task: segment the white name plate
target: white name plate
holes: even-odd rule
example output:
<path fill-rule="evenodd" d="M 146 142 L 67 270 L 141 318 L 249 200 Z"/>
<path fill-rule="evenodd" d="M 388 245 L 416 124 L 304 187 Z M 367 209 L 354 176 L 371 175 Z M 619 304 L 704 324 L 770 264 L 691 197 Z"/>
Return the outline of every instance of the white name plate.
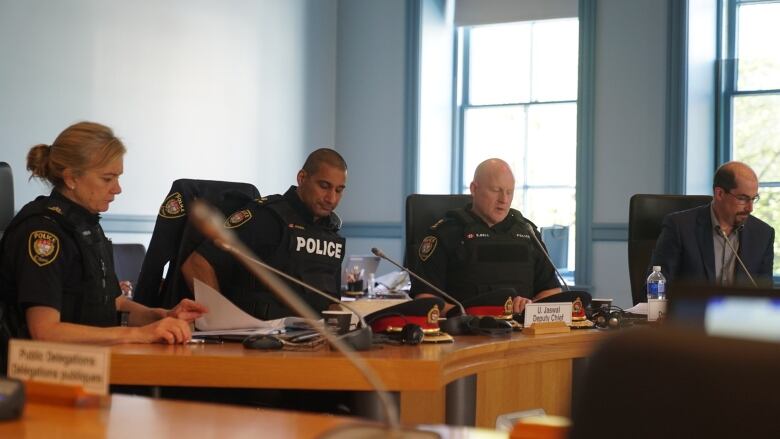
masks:
<path fill-rule="evenodd" d="M 48 383 L 81 386 L 87 394 L 107 395 L 109 386 L 110 360 L 110 349 L 106 347 L 88 346 L 77 344 L 53 343 L 28 340 L 14 339 L 9 341 L 8 364 L 8 376 L 13 378 Z"/>
<path fill-rule="evenodd" d="M 537 304 L 531 303 L 527 304 L 525 308 L 524 327 L 529 327 L 535 323 L 565 322 L 567 326 L 571 326 L 572 320 L 572 302 L 562 302 L 560 303 L 541 303 Z"/>
<path fill-rule="evenodd" d="M 647 315 L 648 317 L 648 321 L 655 321 L 663 318 L 666 313 L 667 301 L 666 299 L 648 299 L 648 310 Z"/>

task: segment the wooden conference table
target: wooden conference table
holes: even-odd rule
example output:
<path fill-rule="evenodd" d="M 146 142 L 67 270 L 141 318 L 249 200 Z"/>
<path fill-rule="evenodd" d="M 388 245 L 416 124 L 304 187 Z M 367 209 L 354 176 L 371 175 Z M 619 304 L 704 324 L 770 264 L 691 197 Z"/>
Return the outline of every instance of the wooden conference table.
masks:
<path fill-rule="evenodd" d="M 295 438 L 314 439 L 334 429 L 368 423 L 359 419 L 282 411 L 200 403 L 158 400 L 142 397 L 123 395 L 112 395 L 109 407 L 97 408 L 71 407 L 30 403 L 26 405 L 24 413 L 20 419 L 12 421 L 0 421 L 0 437 L 4 439 L 27 438 L 230 438 Z M 474 429 L 441 426 L 434 429 L 444 438 L 507 438 L 508 434 L 492 431 L 478 431 Z"/>
<path fill-rule="evenodd" d="M 381 346 L 361 354 L 384 382 L 388 391 L 399 392 L 401 421 L 405 424 L 439 424 L 445 422 L 445 405 L 446 385 L 461 378 L 476 375 L 476 427 L 494 427 L 497 414 L 542 407 L 548 414 L 569 415 L 571 396 L 573 359 L 587 356 L 605 334 L 594 330 L 577 330 L 570 333 L 528 336 L 517 333 L 510 338 L 493 338 L 485 336 L 458 336 L 455 343 L 412 346 Z M 336 352 L 325 349 L 313 352 L 263 351 L 244 349 L 240 343 L 191 345 L 123 345 L 112 347 L 111 366 L 111 384 L 131 385 L 248 388 L 274 388 L 370 391 L 371 387 L 346 359 Z"/>

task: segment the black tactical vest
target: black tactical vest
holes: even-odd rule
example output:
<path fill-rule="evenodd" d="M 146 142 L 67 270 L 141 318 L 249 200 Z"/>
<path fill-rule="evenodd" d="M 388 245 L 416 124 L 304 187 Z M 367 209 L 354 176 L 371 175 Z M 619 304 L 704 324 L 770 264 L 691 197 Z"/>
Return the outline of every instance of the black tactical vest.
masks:
<path fill-rule="evenodd" d="M 117 317 L 115 299 L 121 294 L 114 268 L 111 242 L 106 238 L 99 224 L 89 225 L 81 213 L 75 212 L 70 203 L 48 197 L 41 196 L 27 205 L 15 216 L 5 233 L 4 238 L 11 235 L 14 229 L 26 219 L 36 216 L 43 216 L 56 222 L 76 243 L 81 256 L 82 266 L 82 281 L 80 285 L 65 286 L 60 314 L 60 321 L 93 326 L 105 327 L 117 325 Z M 29 337 L 26 325 L 17 327 L 15 336 Z M 17 306 L 11 307 L 19 314 L 10 317 L 18 323 L 24 322 L 24 318 L 20 315 L 21 311 Z M 0 242 L 0 250 L 4 243 Z"/>
<path fill-rule="evenodd" d="M 293 276 L 337 298 L 339 297 L 340 275 L 345 248 L 345 239 L 337 234 L 338 220 L 332 218 L 330 222 L 332 227 L 325 228 L 307 224 L 288 202 L 273 202 L 267 206 L 281 219 L 284 226 L 284 234 L 279 247 L 272 258 L 272 265 Z M 331 302 L 298 286 L 296 290 L 306 302 L 313 306 L 318 311 L 325 310 Z"/>
<path fill-rule="evenodd" d="M 280 195 L 273 195 L 263 198 L 261 204 L 254 204 L 255 209 L 268 209 L 276 215 L 283 226 L 283 233 L 281 241 L 275 252 L 266 262 L 273 267 L 309 284 L 338 299 L 340 293 L 341 265 L 344 257 L 345 241 L 337 232 L 340 222 L 335 214 L 331 215 L 329 228 L 312 225 L 304 221 L 295 209 Z M 269 320 L 294 315 L 273 293 L 267 291 L 267 287 L 252 277 L 248 291 L 227 292 L 231 301 L 248 313 L 260 319 Z M 326 310 L 332 302 L 288 281 L 289 286 L 308 304 L 316 311 Z"/>
<path fill-rule="evenodd" d="M 447 217 L 453 219 L 463 226 L 463 233 L 454 255 L 454 261 L 450 260 L 447 269 L 447 288 L 455 298 L 462 300 L 500 288 L 514 288 L 520 296 L 531 298 L 534 294 L 534 246 L 521 214 L 514 209 L 510 210 L 509 216 L 513 223 L 510 229 L 505 233 L 497 233 L 482 222 L 477 220 L 464 209 L 455 209 L 447 213 Z"/>

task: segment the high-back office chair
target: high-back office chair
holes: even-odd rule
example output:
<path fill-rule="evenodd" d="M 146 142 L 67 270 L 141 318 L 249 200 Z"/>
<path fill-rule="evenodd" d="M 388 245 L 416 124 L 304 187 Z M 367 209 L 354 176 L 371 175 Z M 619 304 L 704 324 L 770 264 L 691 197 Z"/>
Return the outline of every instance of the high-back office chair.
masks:
<path fill-rule="evenodd" d="M 193 298 L 192 292 L 188 289 L 181 276 L 180 269 L 181 265 L 186 259 L 203 241 L 204 237 L 188 220 L 188 211 L 192 201 L 196 199 L 202 199 L 215 206 L 226 216 L 241 208 L 252 200 L 260 197 L 260 193 L 254 185 L 245 183 L 203 180 L 181 179 L 173 182 L 172 186 L 160 209 L 135 291 L 135 300 L 147 306 L 169 308 L 175 305 L 183 298 Z M 166 263 L 168 268 L 164 281 L 162 277 Z"/>
<path fill-rule="evenodd" d="M 711 196 L 701 195 L 673 195 L 651 194 L 636 194 L 631 197 L 629 210 L 628 241 L 628 261 L 632 298 L 634 304 L 646 301 L 645 283 L 648 273 L 647 269 L 658 237 L 661 231 L 663 218 L 670 213 L 698 207 L 711 201 Z"/>
<path fill-rule="evenodd" d="M 415 272 L 416 268 L 416 252 L 421 242 L 429 233 L 429 228 L 438 220 L 444 217 L 446 212 L 453 209 L 464 207 L 471 202 L 471 195 L 464 194 L 448 195 L 412 194 L 406 200 L 405 235 L 405 251 L 404 264 Z"/>
<path fill-rule="evenodd" d="M 606 339 L 590 356 L 581 387 L 576 387 L 572 407 L 572 427 L 570 439 L 619 437 L 646 438 L 739 437 L 780 437 L 780 423 L 776 422 L 780 409 L 780 383 L 777 379 L 777 366 L 780 362 L 780 350 L 776 343 L 705 336 L 702 332 L 669 328 L 646 328 L 641 330 L 625 331 Z"/>
<path fill-rule="evenodd" d="M 14 215 L 14 190 L 11 166 L 5 162 L 0 162 L 0 237 L 10 222 Z"/>
<path fill-rule="evenodd" d="M 117 277 L 120 281 L 126 280 L 131 281 L 134 288 L 136 287 L 146 252 L 145 247 L 141 244 L 112 244 L 113 250 L 114 266 Z"/>

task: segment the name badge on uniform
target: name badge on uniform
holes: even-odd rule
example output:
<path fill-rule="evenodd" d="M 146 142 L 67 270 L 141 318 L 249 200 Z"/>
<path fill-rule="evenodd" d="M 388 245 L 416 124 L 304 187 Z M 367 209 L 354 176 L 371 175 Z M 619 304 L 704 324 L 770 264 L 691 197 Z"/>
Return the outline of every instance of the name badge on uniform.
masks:
<path fill-rule="evenodd" d="M 315 238 L 307 238 L 300 236 L 296 236 L 295 252 L 304 252 L 310 254 L 322 255 L 336 259 L 341 259 L 342 255 L 343 247 L 342 243 Z"/>

